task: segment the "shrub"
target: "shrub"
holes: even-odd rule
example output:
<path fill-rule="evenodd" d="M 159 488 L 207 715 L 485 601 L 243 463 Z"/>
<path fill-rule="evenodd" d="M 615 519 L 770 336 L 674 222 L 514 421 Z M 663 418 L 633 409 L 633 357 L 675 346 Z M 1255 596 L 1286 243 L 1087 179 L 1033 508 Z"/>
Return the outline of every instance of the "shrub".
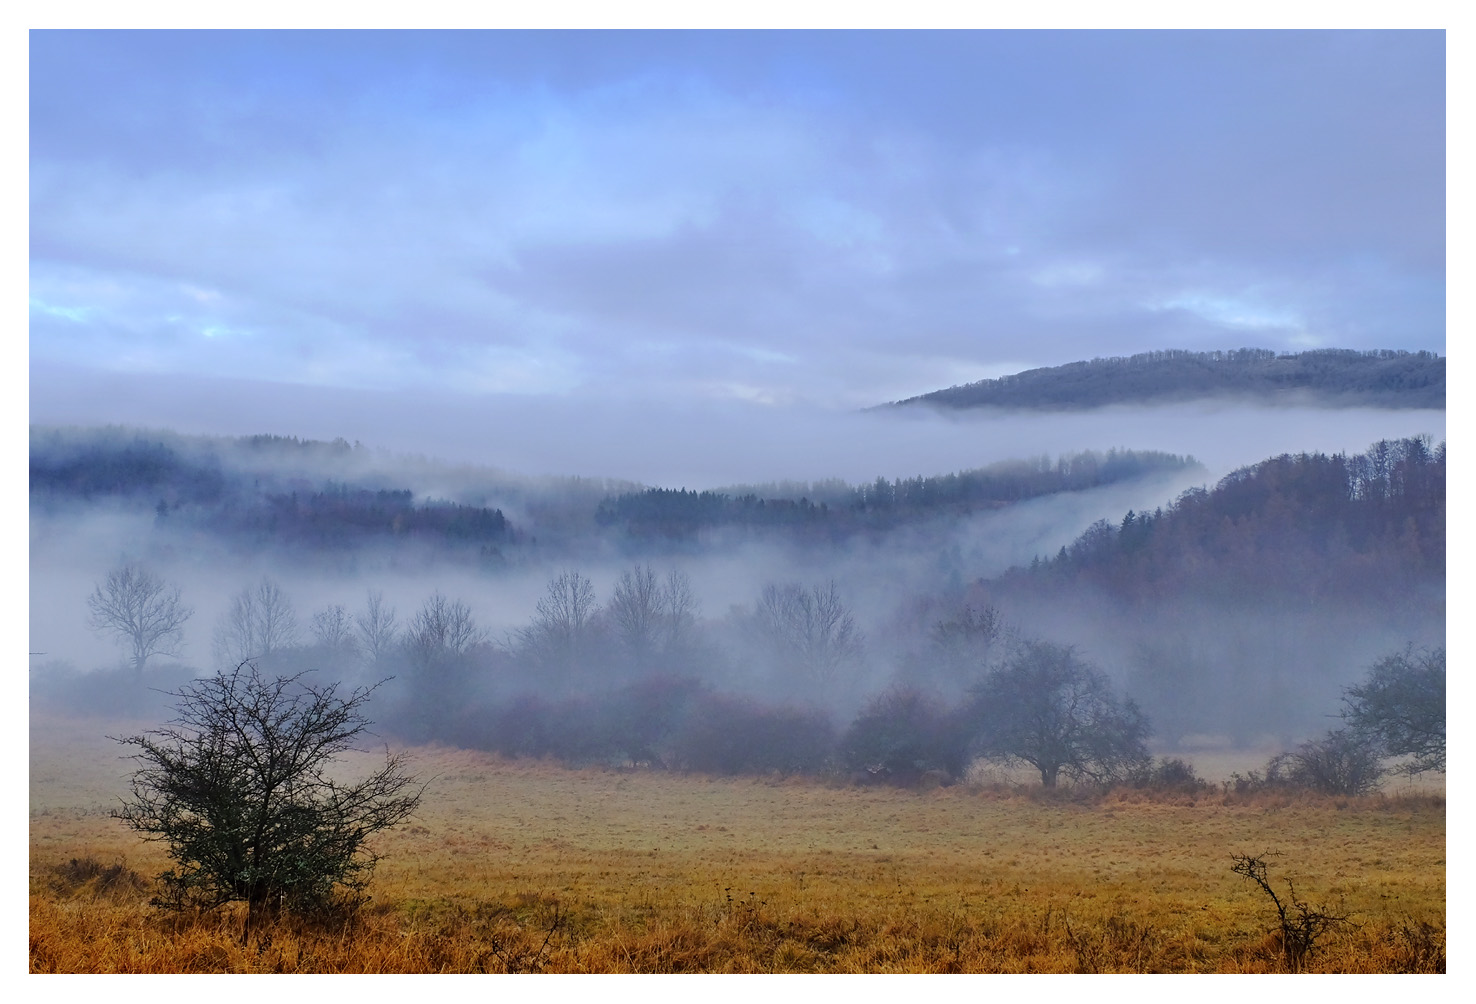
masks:
<path fill-rule="evenodd" d="M 1193 793 L 1207 790 L 1213 786 L 1197 774 L 1192 764 L 1180 758 L 1162 757 L 1154 764 L 1145 764 L 1129 776 L 1128 783 L 1134 788 L 1158 791 L 1186 793 Z"/>
<path fill-rule="evenodd" d="M 362 850 L 366 838 L 407 818 L 418 806 L 423 789 L 404 771 L 404 758 L 387 754 L 384 767 L 352 786 L 332 779 L 329 772 L 338 755 L 351 749 L 370 723 L 361 713 L 374 688 L 356 690 L 341 698 L 335 684 L 316 688 L 297 676 L 263 678 L 253 663 L 243 663 L 231 672 L 192 682 L 178 691 L 174 726 L 117 740 L 137 750 L 131 793 L 114 816 L 147 838 L 165 841 L 177 867 L 158 877 L 164 891 L 156 905 L 212 908 L 236 901 L 248 904 L 247 930 L 256 911 L 284 906 L 305 913 L 332 907 L 338 889 L 358 892 L 367 883 L 376 859 Z"/>
<path fill-rule="evenodd" d="M 1351 730 L 1332 730 L 1321 738 L 1303 743 L 1292 751 L 1280 754 L 1269 761 L 1265 773 L 1265 782 L 1268 786 L 1310 789 L 1328 795 L 1357 796 L 1376 791 L 1384 774 L 1377 747 Z"/>
<path fill-rule="evenodd" d="M 730 775 L 750 772 L 813 773 L 825 768 L 835 744 L 834 728 L 826 714 L 817 710 L 788 707 L 768 707 L 746 699 L 725 695 L 708 695 L 695 700 L 672 740 L 674 765 L 683 769 Z"/>
<path fill-rule="evenodd" d="M 839 745 L 839 766 L 849 772 L 864 772 L 895 784 L 914 785 L 926 772 L 941 771 L 951 777 L 957 774 L 962 757 L 961 742 L 955 742 L 950 717 L 942 707 L 918 689 L 910 687 L 895 687 L 872 699 L 848 728 Z"/>

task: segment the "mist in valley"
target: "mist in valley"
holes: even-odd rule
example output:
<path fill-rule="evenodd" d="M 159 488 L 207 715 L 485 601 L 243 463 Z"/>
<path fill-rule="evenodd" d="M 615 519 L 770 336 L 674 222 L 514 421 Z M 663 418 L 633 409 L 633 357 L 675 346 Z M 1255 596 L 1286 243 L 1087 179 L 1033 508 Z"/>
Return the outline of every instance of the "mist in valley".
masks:
<path fill-rule="evenodd" d="M 793 403 L 691 398 L 669 401 L 607 391 L 563 396 L 475 395 L 448 389 L 436 393 L 357 390 L 333 387 L 298 388 L 278 383 L 199 376 L 184 383 L 167 375 L 107 373 L 81 366 L 39 361 L 32 364 L 31 422 L 40 425 L 125 425 L 207 435 L 270 434 L 328 441 L 342 437 L 385 452 L 387 468 L 414 478 L 416 492 L 442 493 L 446 467 L 413 475 L 407 457 L 475 466 L 484 481 L 488 467 L 519 478 L 558 477 L 623 481 L 670 488 L 708 489 L 737 484 L 840 479 L 853 483 L 947 473 L 1003 460 L 1124 447 L 1190 455 L 1206 465 L 1208 480 L 1279 453 L 1360 451 L 1376 440 L 1423 434 L 1444 439 L 1444 411 L 1274 406 L 1225 400 L 1147 407 L 1113 407 L 1073 413 L 1012 413 L 982 409 L 948 412 L 927 408 L 848 410 Z"/>
<path fill-rule="evenodd" d="M 577 762 L 640 763 L 761 769 L 768 761 L 722 760 L 701 723 L 715 717 L 783 748 L 771 766 L 816 765 L 830 750 L 798 748 L 798 737 L 833 745 L 860 712 L 889 693 L 912 690 L 945 708 L 967 700 L 986 672 L 1026 638 L 1071 645 L 1147 713 L 1159 752 L 1294 742 L 1325 730 L 1342 689 L 1390 650 L 1444 644 L 1444 589 L 1395 610 L 1354 596 L 1287 604 L 1277 597 L 1179 598 L 1145 606 L 1090 586 L 1022 592 L 1006 576 L 1067 549 L 1100 520 L 1116 527 L 1128 513 L 1169 509 L 1186 490 L 1211 489 L 1234 468 L 1286 452 L 1363 452 L 1376 440 L 1421 435 L 1444 441 L 1444 412 L 1348 411 L 1189 404 L 1173 408 L 1111 409 L 1082 415 L 827 413 L 754 407 L 735 423 L 723 408 L 689 421 L 651 421 L 651 407 L 584 418 L 582 436 L 545 411 L 523 416 L 529 437 L 455 435 L 429 407 L 422 428 L 401 428 L 391 444 L 420 443 L 411 455 L 384 446 L 345 416 L 303 423 L 306 432 L 336 430 L 355 439 L 306 449 L 247 448 L 230 439 L 174 438 L 175 448 L 223 471 L 305 494 L 335 483 L 412 493 L 414 500 L 498 509 L 509 527 L 495 548 L 457 549 L 411 540 L 327 548 L 281 546 L 186 525 L 147 499 L 33 500 L 30 538 L 32 701 L 51 708 L 159 717 L 168 705 L 163 692 L 250 654 L 222 644 L 236 597 L 267 582 L 278 588 L 297 625 L 286 645 L 259 660 L 265 670 L 315 672 L 361 686 L 392 677 L 374 697 L 381 729 L 406 741 L 432 740 Z M 1192 455 L 1198 465 L 971 511 L 931 511 L 841 535 L 722 525 L 675 536 L 623 534 L 592 519 L 602 499 L 655 486 L 833 499 L 870 482 L 1125 447 Z M 135 560 L 177 588 L 192 611 L 176 658 L 154 657 L 142 682 L 121 667 L 120 647 L 89 623 L 88 596 L 110 568 Z M 786 645 L 778 604 L 819 601 L 828 593 L 847 622 L 846 636 Z M 659 619 L 671 585 L 686 592 L 664 628 L 636 638 L 617 610 L 619 593 L 649 575 L 651 614 Z M 999 616 L 999 629 L 963 656 L 939 643 L 949 625 L 982 611 Z M 416 656 L 410 637 L 436 605 L 460 618 L 458 641 Z M 394 644 L 371 658 L 360 626 L 372 597 L 394 616 Z M 609 730 L 642 739 L 599 741 L 602 715 L 621 717 Z M 159 429 L 121 427 L 113 436 L 166 436 Z M 80 432 L 62 430 L 46 442 L 64 444 Z"/>

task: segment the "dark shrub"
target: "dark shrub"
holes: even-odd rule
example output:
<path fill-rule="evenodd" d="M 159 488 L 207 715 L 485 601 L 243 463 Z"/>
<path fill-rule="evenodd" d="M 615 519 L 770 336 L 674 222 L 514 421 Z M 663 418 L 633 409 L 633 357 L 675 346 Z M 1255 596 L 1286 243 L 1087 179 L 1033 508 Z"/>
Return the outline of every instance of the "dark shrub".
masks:
<path fill-rule="evenodd" d="M 950 717 L 941 705 L 916 688 L 895 686 L 869 702 L 847 730 L 839 745 L 839 765 L 847 771 L 896 784 L 913 785 L 926 773 L 940 771 L 952 777 L 962 756 L 955 739 Z"/>
<path fill-rule="evenodd" d="M 1148 765 L 1130 775 L 1129 782 L 1132 787 L 1149 790 L 1191 793 L 1209 789 L 1211 784 L 1196 773 L 1192 764 L 1182 759 L 1165 757 L 1159 759 L 1155 765 Z"/>
<path fill-rule="evenodd" d="M 1367 794 L 1377 789 L 1384 772 L 1380 762 L 1379 749 L 1372 741 L 1347 729 L 1329 731 L 1320 739 L 1305 742 L 1292 751 L 1280 754 L 1269 761 L 1265 773 L 1265 782 L 1268 786 L 1310 789 L 1324 794 L 1349 796 Z"/>
<path fill-rule="evenodd" d="M 724 695 L 706 695 L 692 701 L 684 722 L 672 739 L 674 766 L 689 770 L 721 774 L 762 773 L 777 772 L 783 774 L 817 772 L 825 767 L 835 743 L 834 729 L 827 716 L 818 710 L 789 707 L 767 707 L 747 699 Z"/>

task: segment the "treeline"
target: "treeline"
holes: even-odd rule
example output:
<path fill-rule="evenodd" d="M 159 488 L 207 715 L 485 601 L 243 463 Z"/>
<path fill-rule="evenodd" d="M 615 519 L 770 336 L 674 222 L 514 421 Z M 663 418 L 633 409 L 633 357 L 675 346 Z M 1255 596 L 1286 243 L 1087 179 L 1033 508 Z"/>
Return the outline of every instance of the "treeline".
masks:
<path fill-rule="evenodd" d="M 105 499 L 141 500 L 152 505 L 156 499 L 177 505 L 208 506 L 220 503 L 235 487 L 216 456 L 187 453 L 173 438 L 150 437 L 115 428 L 89 430 L 84 433 L 73 430 L 42 429 L 30 428 L 30 493 L 32 506 L 78 500 L 90 502 Z"/>
<path fill-rule="evenodd" d="M 602 604 L 588 578 L 569 570 L 550 580 L 531 620 L 499 641 L 487 635 L 469 604 L 436 591 L 406 620 L 372 590 L 358 612 L 330 603 L 303 622 L 285 589 L 267 577 L 235 594 L 213 631 L 214 662 L 221 671 L 249 662 L 270 676 L 316 671 L 329 681 L 388 681 L 376 699 L 376 717 L 384 728 L 414 742 L 436 741 L 577 766 L 625 766 L 735 774 L 831 774 L 862 784 L 938 785 L 963 780 L 977 761 L 1030 770 L 1049 789 L 1062 780 L 1101 786 L 1203 787 L 1185 763 L 1150 759 L 1151 719 L 1075 647 L 1029 636 L 991 608 L 958 607 L 934 618 L 889 685 L 856 695 L 868 645 L 836 583 L 768 583 L 748 608 L 735 608 L 719 623 L 704 621 L 692 585 L 683 573 L 636 566 L 625 571 Z M 1444 770 L 1444 654 L 1408 651 L 1377 662 L 1362 685 L 1345 691 L 1349 727 L 1304 744 L 1277 760 L 1255 784 L 1299 785 L 1346 794 L 1363 793 L 1383 774 L 1382 757 L 1408 756 L 1407 770 Z M 179 653 L 184 624 L 193 614 L 176 587 L 134 563 L 111 570 L 88 599 L 93 628 L 111 635 L 133 656 L 132 696 L 145 694 L 145 665 L 154 656 Z M 113 712 L 130 707 L 126 694 L 92 680 L 72 701 L 102 701 Z M 907 663 L 954 680 L 953 697 L 906 680 Z"/>
<path fill-rule="evenodd" d="M 1167 350 L 1039 368 L 928 393 L 894 403 L 958 409 L 986 407 L 1045 410 L 1081 410 L 1117 404 L 1147 404 L 1221 397 L 1243 398 L 1266 402 L 1308 401 L 1333 407 L 1445 408 L 1445 359 L 1431 352 L 1327 350 L 1282 354 L 1260 348 L 1229 351 L 1199 352 Z"/>
<path fill-rule="evenodd" d="M 603 526 L 618 526 L 635 536 L 687 537 L 706 529 L 722 527 L 803 527 L 839 536 L 865 529 L 889 528 L 903 521 L 946 512 L 955 515 L 1002 506 L 1059 492 L 1078 491 L 1139 478 L 1199 468 L 1192 458 L 1156 451 L 1108 450 L 1105 454 L 1089 451 L 1060 457 L 1000 462 L 987 467 L 940 476 L 885 480 L 858 486 L 832 480 L 815 486 L 779 486 L 793 491 L 814 492 L 817 497 L 765 498 L 753 490 L 736 489 L 732 492 L 651 489 L 609 497 L 597 508 L 596 521 Z"/>
<path fill-rule="evenodd" d="M 953 707 L 913 686 L 897 685 L 869 699 L 844 731 L 833 724 L 855 693 L 868 657 L 866 641 L 837 583 L 766 583 L 750 607 L 734 609 L 719 623 L 703 621 L 697 596 L 685 574 L 638 565 L 625 571 L 603 603 L 586 577 L 570 570 L 551 579 L 531 621 L 497 641 L 487 635 L 469 604 L 436 591 L 406 621 L 374 591 L 358 612 L 330 603 L 304 621 L 283 586 L 266 577 L 234 594 L 212 631 L 214 663 L 222 672 L 249 662 L 270 676 L 316 671 L 331 680 L 394 680 L 383 689 L 377 717 L 383 726 L 414 742 L 439 741 L 526 757 L 552 757 L 569 764 L 643 765 L 719 773 L 855 771 L 857 780 L 912 783 L 931 771 L 940 782 L 958 779 L 976 755 L 1031 765 L 1048 787 L 1062 777 L 1108 783 L 1144 765 L 1149 724 L 1101 673 L 1068 648 L 1018 639 L 991 610 L 938 624 L 932 643 L 935 657 L 947 659 L 969 695 Z M 110 570 L 88 598 L 92 626 L 130 653 L 134 692 L 143 692 L 149 660 L 181 653 L 185 624 L 194 614 L 179 589 L 136 562 Z M 1047 737 L 1030 724 L 1045 715 L 1058 723 Z"/>
<path fill-rule="evenodd" d="M 1100 520 L 1055 556 L 1004 577 L 1009 587 L 1054 593 L 1064 586 L 1092 585 L 1116 597 L 1155 602 L 1191 594 L 1224 600 L 1287 594 L 1304 603 L 1353 594 L 1397 604 L 1445 586 L 1446 446 L 1432 447 L 1427 437 L 1378 442 L 1362 455 L 1320 454 L 1282 455 L 1229 474 L 1212 489 L 1190 488 L 1168 507 L 1149 513 L 1128 512 L 1117 525 Z"/>
<path fill-rule="evenodd" d="M 475 544 L 495 548 L 511 539 L 511 526 L 500 510 L 432 500 L 416 505 L 409 490 L 372 490 L 330 483 L 323 491 L 273 494 L 236 504 L 225 504 L 204 521 L 214 530 L 270 544 L 317 549 L 349 549 L 388 538 L 392 540 L 407 539 L 445 545 Z M 161 521 L 171 512 L 163 501 L 155 509 Z"/>
<path fill-rule="evenodd" d="M 507 558 L 512 548 L 535 542 L 570 551 L 586 546 L 591 537 L 624 537 L 637 544 L 688 539 L 709 528 L 739 528 L 778 535 L 789 541 L 835 542 L 861 531 L 887 530 L 913 520 L 1000 507 L 1041 496 L 1197 468 L 1193 458 L 1152 451 L 1115 450 L 1007 462 L 948 475 L 887 480 L 856 486 L 835 480 L 814 486 L 784 486 L 790 494 L 654 489 L 615 491 L 575 479 L 554 480 L 542 486 L 432 468 L 420 476 L 432 484 L 459 484 L 462 499 L 423 498 L 368 461 L 361 446 L 268 436 L 221 440 L 134 432 L 124 429 L 60 430 L 31 428 L 30 489 L 32 509 L 51 512 L 109 501 L 153 514 L 159 527 L 208 532 L 239 546 L 301 554 L 411 541 L 485 560 Z M 518 510 L 522 525 L 513 524 L 496 501 L 503 496 Z"/>
<path fill-rule="evenodd" d="M 497 554 L 514 534 L 501 510 L 432 499 L 416 502 L 410 489 L 365 488 L 307 473 L 351 455 L 354 448 L 343 440 L 327 443 L 276 436 L 250 436 L 219 445 L 172 436 L 152 437 L 119 429 L 92 430 L 84 434 L 32 429 L 30 461 L 31 505 L 45 511 L 75 502 L 92 503 L 110 500 L 152 509 L 158 525 L 200 530 L 235 539 L 245 546 L 317 550 L 345 550 L 380 541 L 410 540 L 448 546 L 477 545 L 487 554 Z"/>

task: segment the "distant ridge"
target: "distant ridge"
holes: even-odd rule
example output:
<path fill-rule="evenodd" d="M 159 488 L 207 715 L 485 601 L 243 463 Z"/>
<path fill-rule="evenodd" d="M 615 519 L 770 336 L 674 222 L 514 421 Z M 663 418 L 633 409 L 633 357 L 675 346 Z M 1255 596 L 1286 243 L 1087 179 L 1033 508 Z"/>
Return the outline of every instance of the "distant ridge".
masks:
<path fill-rule="evenodd" d="M 926 405 L 946 409 L 999 408 L 1057 411 L 1080 410 L 1119 404 L 1167 403 L 1232 397 L 1267 403 L 1297 403 L 1328 407 L 1445 408 L 1445 358 L 1428 351 L 1377 350 L 1365 351 L 1330 349 L 1280 355 L 1272 350 L 1243 348 L 1238 350 L 1202 352 L 1164 350 L 1035 369 L 940 390 L 896 402 L 883 407 Z"/>

